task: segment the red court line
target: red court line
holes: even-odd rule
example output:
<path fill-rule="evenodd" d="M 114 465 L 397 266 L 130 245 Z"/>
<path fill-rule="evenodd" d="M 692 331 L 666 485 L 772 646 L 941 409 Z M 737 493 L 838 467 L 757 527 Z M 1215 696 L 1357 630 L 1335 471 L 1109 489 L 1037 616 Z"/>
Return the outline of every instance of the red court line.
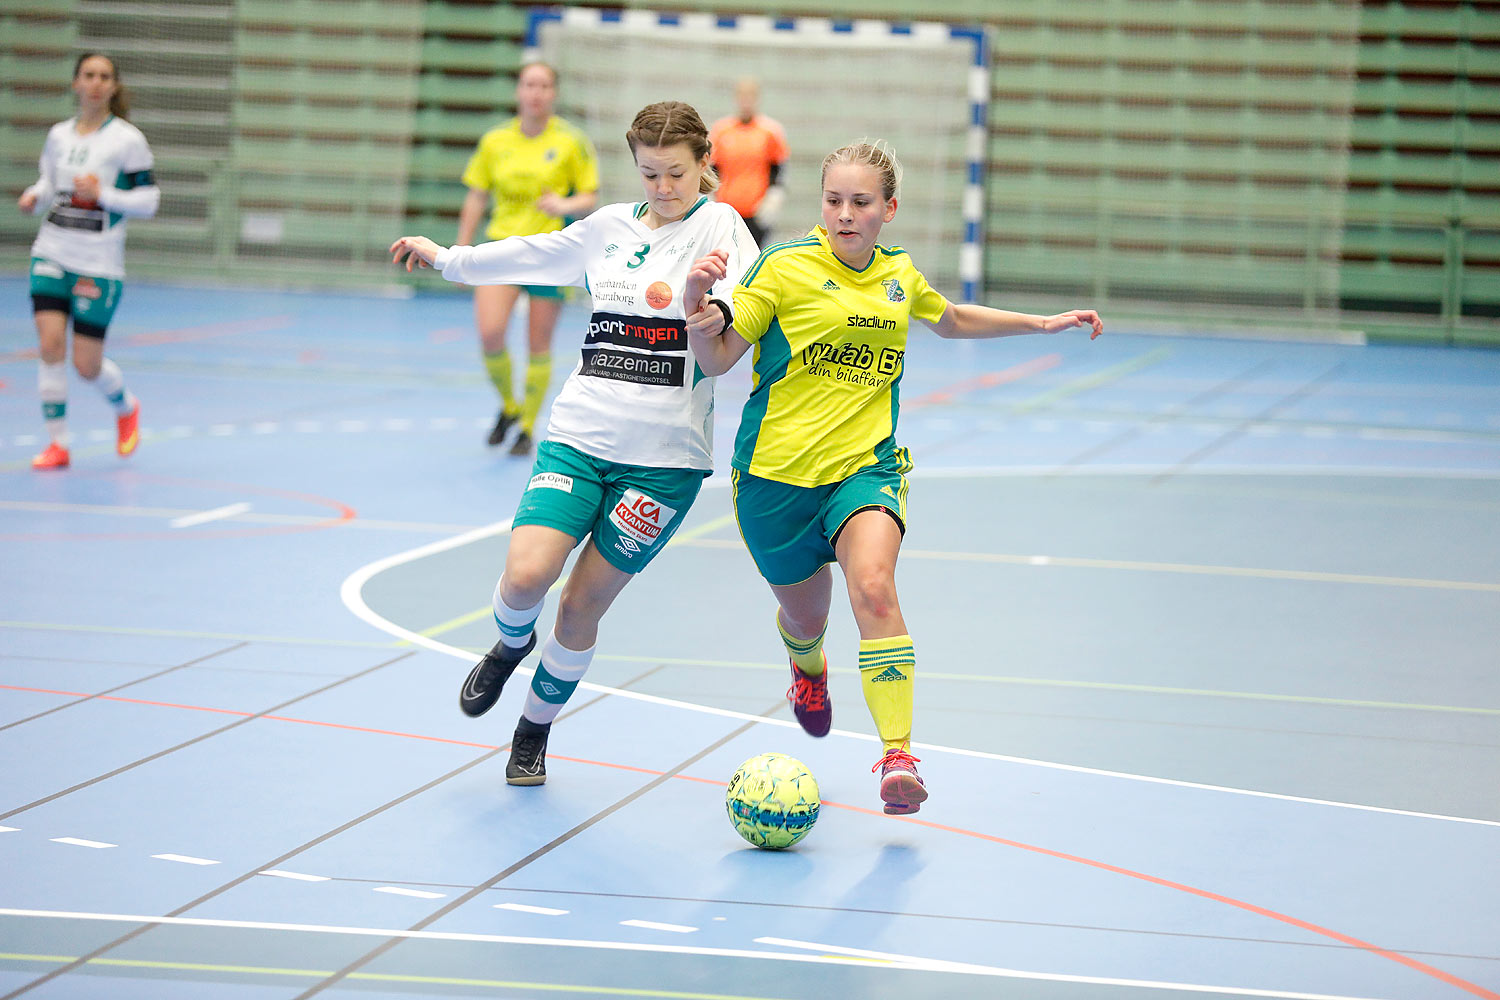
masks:
<path fill-rule="evenodd" d="M 886 820 L 903 822 L 994 843 L 1132 878 L 1238 909 L 1306 931 L 1379 956 L 1486 1000 L 1500 1000 L 1499 994 L 1410 957 L 1338 931 L 1235 898 L 1105 862 L 976 831 L 907 816 L 886 816 L 882 811 L 826 800 L 821 804 Z M 38 693 L 248 717 L 258 714 L 252 712 L 130 698 L 0 684 L 0 690 Z M 284 716 L 261 716 L 270 720 L 492 750 L 498 746 L 424 735 Z M 663 771 L 582 758 L 549 755 L 550 759 L 656 776 L 665 775 Z M 681 774 L 673 778 L 725 787 L 727 782 Z"/>
<path fill-rule="evenodd" d="M 0 541 L 121 540 L 169 539 L 204 540 L 271 536 L 325 529 L 356 519 L 357 511 L 348 505 L 330 498 L 271 487 L 147 474 L 127 470 L 127 474 L 136 481 L 275 497 L 332 508 L 338 515 L 304 524 L 270 525 L 233 529 L 186 530 L 96 533 L 74 532 L 42 534 L 36 533 L 0 535 Z M 74 478 L 119 475 L 114 472 L 80 472 Z"/>
<path fill-rule="evenodd" d="M 189 342 L 255 332 L 263 332 L 288 326 L 296 318 L 290 314 L 236 321 L 206 324 L 172 330 L 153 331 L 111 338 L 112 343 L 139 346 Z M 38 348 L 29 348 L 0 355 L 0 363 L 34 360 L 39 357 Z"/>
<path fill-rule="evenodd" d="M 908 409 L 950 402 L 956 397 L 979 389 L 988 388 L 1020 380 L 1053 368 L 1062 362 L 1062 356 L 1054 353 L 1038 357 L 1003 370 L 974 377 L 957 382 L 921 396 L 902 401 L 902 409 Z"/>

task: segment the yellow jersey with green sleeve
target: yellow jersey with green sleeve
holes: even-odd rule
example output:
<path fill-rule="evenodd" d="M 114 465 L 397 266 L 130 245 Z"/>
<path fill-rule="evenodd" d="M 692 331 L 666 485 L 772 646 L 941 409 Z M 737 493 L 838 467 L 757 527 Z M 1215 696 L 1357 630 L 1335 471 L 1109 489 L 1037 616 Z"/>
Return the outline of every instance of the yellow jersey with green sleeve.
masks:
<path fill-rule="evenodd" d="M 517 118 L 484 134 L 464 170 L 462 181 L 467 187 L 491 192 L 495 203 L 486 233 L 489 240 L 559 231 L 566 224 L 562 218 L 548 215 L 535 206 L 538 199 L 548 190 L 564 197 L 600 189 L 597 156 L 593 146 L 581 130 L 563 119 L 552 115 L 537 136 L 526 136 Z"/>
<path fill-rule="evenodd" d="M 734 329 L 755 347 L 751 390 L 737 434 L 732 466 L 756 477 L 809 488 L 835 483 L 894 455 L 899 392 L 910 317 L 935 323 L 946 311 L 949 302 L 931 287 L 903 249 L 877 245 L 865 267 L 852 269 L 831 251 L 824 227 L 818 226 L 802 239 L 773 245 L 746 271 L 733 293 Z"/>

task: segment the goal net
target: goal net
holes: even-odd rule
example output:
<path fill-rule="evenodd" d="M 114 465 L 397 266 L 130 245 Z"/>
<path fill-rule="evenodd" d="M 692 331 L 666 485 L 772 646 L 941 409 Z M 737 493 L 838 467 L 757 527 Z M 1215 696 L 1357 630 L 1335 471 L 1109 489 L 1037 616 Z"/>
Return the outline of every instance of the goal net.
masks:
<path fill-rule="evenodd" d="M 765 242 L 799 237 L 819 222 L 821 160 L 833 149 L 860 138 L 885 138 L 905 168 L 897 217 L 882 230 L 881 244 L 903 246 L 936 289 L 955 299 L 979 300 L 984 109 L 988 94 L 982 34 L 941 25 L 795 18 L 733 17 L 571 8 L 534 12 L 528 52 L 558 69 L 560 112 L 580 124 L 599 151 L 603 203 L 640 200 L 642 186 L 623 135 L 639 108 L 659 100 L 682 100 L 696 107 L 708 125 L 735 112 L 734 86 L 741 77 L 755 77 L 761 86 L 760 112 L 781 122 L 791 152 L 781 178 L 788 197 L 778 228 Z"/>

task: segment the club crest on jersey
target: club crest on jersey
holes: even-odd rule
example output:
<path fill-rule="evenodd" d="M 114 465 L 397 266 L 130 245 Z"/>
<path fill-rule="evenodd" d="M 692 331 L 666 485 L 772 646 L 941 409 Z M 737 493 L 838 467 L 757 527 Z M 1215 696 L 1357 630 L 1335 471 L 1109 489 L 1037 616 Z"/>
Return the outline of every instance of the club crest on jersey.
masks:
<path fill-rule="evenodd" d="M 657 542 L 666 526 L 670 524 L 677 511 L 662 504 L 637 490 L 630 489 L 625 491 L 620 500 L 610 514 L 609 519 L 623 535 L 646 545 L 651 545 Z"/>
<path fill-rule="evenodd" d="M 899 303 L 905 301 L 905 293 L 897 279 L 882 280 L 882 285 L 886 292 L 889 301 L 893 303 Z"/>

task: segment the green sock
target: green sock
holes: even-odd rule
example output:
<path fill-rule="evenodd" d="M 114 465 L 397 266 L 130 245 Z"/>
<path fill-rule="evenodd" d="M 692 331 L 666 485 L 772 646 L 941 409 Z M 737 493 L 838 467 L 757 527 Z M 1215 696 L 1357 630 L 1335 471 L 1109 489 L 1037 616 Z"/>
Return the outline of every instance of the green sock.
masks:
<path fill-rule="evenodd" d="M 511 360 L 507 351 L 496 354 L 485 354 L 484 361 L 486 370 L 491 381 L 501 397 L 504 411 L 508 413 L 516 412 L 515 395 L 513 384 Z"/>
<path fill-rule="evenodd" d="M 792 662 L 807 676 L 818 676 L 826 670 L 826 662 L 821 649 L 826 631 L 826 622 L 823 631 L 813 639 L 799 639 L 789 634 L 782 623 L 778 609 L 776 616 L 778 630 Z"/>
<path fill-rule="evenodd" d="M 525 385 L 525 393 L 521 409 L 521 428 L 528 433 L 532 432 L 550 383 L 551 365 L 550 354 L 534 354 L 529 359 L 526 372 Z"/>
<path fill-rule="evenodd" d="M 878 733 L 886 749 L 894 747 L 905 749 L 909 746 L 912 723 L 915 656 L 912 641 L 908 634 L 886 638 L 861 640 L 859 662 L 863 691 Z"/>

